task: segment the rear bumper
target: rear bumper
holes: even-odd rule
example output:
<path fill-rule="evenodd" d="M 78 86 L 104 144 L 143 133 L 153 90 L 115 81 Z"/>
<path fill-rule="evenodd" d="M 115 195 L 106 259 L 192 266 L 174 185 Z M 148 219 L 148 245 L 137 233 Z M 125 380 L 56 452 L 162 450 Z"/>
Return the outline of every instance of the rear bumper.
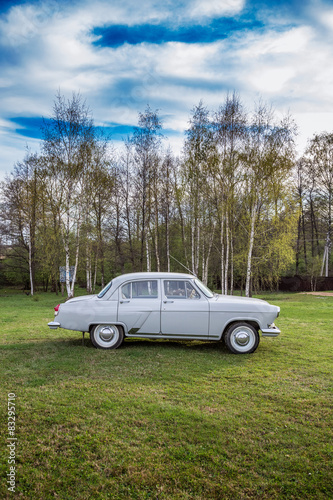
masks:
<path fill-rule="evenodd" d="M 51 321 L 53 322 L 49 322 L 48 325 L 50 329 L 58 329 L 56 328 L 60 327 L 60 323 L 59 322 Z"/>
<path fill-rule="evenodd" d="M 262 335 L 262 336 L 269 337 L 277 337 L 281 332 L 273 323 L 269 328 L 265 329 L 261 329 Z"/>

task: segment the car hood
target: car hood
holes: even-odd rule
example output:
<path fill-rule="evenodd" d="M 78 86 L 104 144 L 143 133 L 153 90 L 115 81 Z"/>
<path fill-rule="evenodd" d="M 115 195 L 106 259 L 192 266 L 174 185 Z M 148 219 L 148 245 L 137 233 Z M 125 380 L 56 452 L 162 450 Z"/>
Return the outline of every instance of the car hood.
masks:
<path fill-rule="evenodd" d="M 213 311 L 236 311 L 236 310 L 244 312 L 263 312 L 268 311 L 277 307 L 271 305 L 266 301 L 261 299 L 242 297 L 237 296 L 223 295 L 215 295 L 210 301 L 210 309 Z"/>
<path fill-rule="evenodd" d="M 252 303 L 259 304 L 257 303 L 265 304 L 269 304 L 264 300 L 255 298 L 241 297 L 237 296 L 227 295 L 216 294 L 212 299 L 212 301 L 220 302 L 237 303 L 244 305 L 244 304 L 248 303 L 248 304 Z"/>

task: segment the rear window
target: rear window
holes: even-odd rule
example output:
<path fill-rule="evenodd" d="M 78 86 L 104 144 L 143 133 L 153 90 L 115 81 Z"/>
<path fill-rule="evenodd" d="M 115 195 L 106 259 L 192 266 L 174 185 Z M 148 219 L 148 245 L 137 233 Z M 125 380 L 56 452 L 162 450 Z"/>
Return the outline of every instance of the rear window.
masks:
<path fill-rule="evenodd" d="M 121 298 L 125 299 L 148 298 L 158 298 L 158 289 L 156 280 L 145 280 L 141 281 L 135 281 L 127 283 L 121 287 Z"/>

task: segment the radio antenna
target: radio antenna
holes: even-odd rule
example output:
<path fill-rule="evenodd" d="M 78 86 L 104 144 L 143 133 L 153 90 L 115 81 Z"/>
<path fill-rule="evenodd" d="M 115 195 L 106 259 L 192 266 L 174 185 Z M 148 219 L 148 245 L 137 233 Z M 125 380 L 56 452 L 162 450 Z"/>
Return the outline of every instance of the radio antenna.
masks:
<path fill-rule="evenodd" d="M 197 275 L 194 273 L 179 261 L 174 257 L 170 254 L 168 255 L 173 259 L 179 264 L 183 267 L 191 274 L 197 278 Z"/>

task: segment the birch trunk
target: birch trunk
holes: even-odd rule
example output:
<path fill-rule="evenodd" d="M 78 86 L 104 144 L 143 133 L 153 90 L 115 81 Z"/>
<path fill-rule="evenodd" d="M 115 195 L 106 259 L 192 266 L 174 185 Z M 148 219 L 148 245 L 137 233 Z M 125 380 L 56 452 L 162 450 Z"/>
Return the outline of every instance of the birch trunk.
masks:
<path fill-rule="evenodd" d="M 95 293 L 97 280 L 97 276 L 98 262 L 98 255 L 96 252 L 95 263 L 94 275 L 93 288 L 93 293 Z"/>
<path fill-rule="evenodd" d="M 192 267 L 192 271 L 195 275 L 195 263 L 194 246 L 194 231 L 195 233 L 194 225 L 192 225 L 191 230 L 191 253 Z"/>
<path fill-rule="evenodd" d="M 150 259 L 149 244 L 147 234 L 146 237 L 146 254 L 147 268 L 147 272 L 151 272 L 151 264 Z"/>
<path fill-rule="evenodd" d="M 228 293 L 228 279 L 229 259 L 229 222 L 228 215 L 226 212 L 226 251 L 225 266 L 225 270 L 224 278 L 225 280 L 224 289 L 226 296 Z"/>
<path fill-rule="evenodd" d="M 232 232 L 230 232 L 230 249 L 231 253 L 230 266 L 230 295 L 233 295 L 233 288 L 234 282 L 233 284 L 234 278 L 234 256 L 233 247 Z"/>
<path fill-rule="evenodd" d="M 195 263 L 195 275 L 198 276 L 199 266 L 200 245 L 200 228 L 199 221 L 198 219 L 197 226 L 197 242 L 196 246 Z"/>
<path fill-rule="evenodd" d="M 208 277 L 209 261 L 211 253 L 214 238 L 215 230 L 215 223 L 214 221 L 213 225 L 210 241 L 207 254 L 205 261 L 204 271 L 203 276 L 203 282 L 207 287 L 208 283 Z"/>
<path fill-rule="evenodd" d="M 322 263 L 321 270 L 321 276 L 325 275 L 324 274 L 324 267 L 326 258 L 327 246 L 325 246 L 324 251 Z"/>
<path fill-rule="evenodd" d="M 104 250 L 103 241 L 101 241 L 100 252 L 101 271 L 101 285 L 103 289 L 105 285 L 104 266 Z M 97 269 L 96 272 L 97 274 Z"/>
<path fill-rule="evenodd" d="M 157 201 L 158 195 L 158 190 L 155 181 L 155 201 L 154 206 L 155 210 L 154 219 L 155 219 L 154 238 L 155 251 L 156 261 L 157 272 L 160 272 L 160 266 L 159 245 L 159 240 L 158 229 L 159 225 L 158 200 Z"/>
<path fill-rule="evenodd" d="M 86 247 L 86 285 L 87 293 L 91 293 L 92 291 L 92 284 L 91 265 L 91 259 L 89 253 L 89 243 L 87 238 Z"/>
<path fill-rule="evenodd" d="M 223 295 L 225 294 L 224 283 L 224 220 L 223 215 L 222 213 L 221 222 L 221 294 Z"/>
<path fill-rule="evenodd" d="M 245 290 L 245 296 L 248 297 L 250 296 L 250 285 L 252 266 L 252 255 L 254 242 L 255 228 L 255 224 L 257 212 L 256 207 L 256 202 L 255 202 L 252 207 L 251 212 L 251 229 L 250 234 L 249 247 L 247 263 L 246 281 Z"/>
<path fill-rule="evenodd" d="M 202 281 L 204 282 L 206 273 L 205 264 L 206 266 L 205 251 L 205 242 L 203 238 L 202 245 Z"/>
<path fill-rule="evenodd" d="M 37 198 L 36 187 L 37 182 L 36 175 L 36 168 L 33 175 L 33 191 L 30 196 L 31 196 L 31 208 L 29 226 L 29 268 L 30 286 L 30 290 L 32 297 L 34 294 L 35 269 L 35 248 L 36 226 L 36 196 Z"/>
<path fill-rule="evenodd" d="M 155 251 L 156 261 L 157 271 L 160 272 L 160 260 L 159 256 L 158 241 L 158 230 L 156 225 L 154 233 L 154 241 Z"/>
<path fill-rule="evenodd" d="M 77 236 L 76 249 L 75 264 L 74 269 L 71 286 L 71 297 L 74 297 L 74 289 L 76 278 L 78 264 L 79 256 L 79 246 L 80 226 L 80 222 L 78 222 L 77 229 Z"/>
<path fill-rule="evenodd" d="M 65 233 L 63 237 L 64 243 L 65 253 L 66 279 L 66 285 L 67 297 L 70 298 L 71 296 L 70 273 L 70 249 L 69 245 L 70 231 L 70 205 L 71 191 L 69 190 L 67 194 L 66 218 Z"/>
<path fill-rule="evenodd" d="M 33 272 L 32 265 L 32 248 L 31 237 L 31 233 L 29 236 L 29 268 L 30 286 L 30 292 L 33 297 L 34 294 Z"/>
<path fill-rule="evenodd" d="M 70 254 L 68 241 L 67 239 L 65 246 L 65 256 L 66 262 L 65 260 L 66 272 L 66 277 L 65 275 L 66 283 L 66 287 L 67 297 L 70 298 L 71 296 L 70 276 Z"/>
<path fill-rule="evenodd" d="M 167 262 L 167 271 L 170 272 L 170 244 L 169 225 L 169 214 L 167 210 L 166 221 L 166 244 Z"/>

